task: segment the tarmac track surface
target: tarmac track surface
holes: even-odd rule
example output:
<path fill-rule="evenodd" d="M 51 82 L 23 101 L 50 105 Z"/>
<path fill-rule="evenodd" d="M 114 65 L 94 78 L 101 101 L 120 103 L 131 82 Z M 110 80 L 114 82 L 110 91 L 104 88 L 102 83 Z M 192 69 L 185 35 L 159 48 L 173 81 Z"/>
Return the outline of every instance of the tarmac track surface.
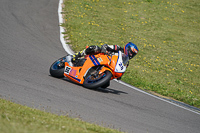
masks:
<path fill-rule="evenodd" d="M 21 104 L 40 109 L 44 108 L 48 111 L 59 114 L 68 114 L 73 117 L 79 117 L 85 121 L 96 123 L 105 126 L 110 126 L 113 128 L 128 132 L 141 133 L 199 133 L 200 129 L 200 115 L 196 113 L 186 110 L 145 94 L 132 89 L 116 82 L 111 82 L 111 86 L 105 90 L 90 90 L 62 79 L 57 79 L 49 76 L 49 67 L 57 58 L 67 55 L 60 43 L 59 36 L 59 27 L 57 11 L 58 9 L 58 1 L 54 0 L 1 0 L 0 3 L 0 59 L 0 94 L 1 98 L 8 99 Z"/>

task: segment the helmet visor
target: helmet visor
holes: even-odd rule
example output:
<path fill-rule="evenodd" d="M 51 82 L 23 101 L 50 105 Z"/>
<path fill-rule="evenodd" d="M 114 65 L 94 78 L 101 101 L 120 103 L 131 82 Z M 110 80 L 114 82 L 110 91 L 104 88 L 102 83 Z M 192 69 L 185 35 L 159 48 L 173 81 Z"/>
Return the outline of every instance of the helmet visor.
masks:
<path fill-rule="evenodd" d="M 136 54 L 136 53 L 131 50 L 129 50 L 128 55 L 129 55 L 129 59 L 133 58 Z"/>

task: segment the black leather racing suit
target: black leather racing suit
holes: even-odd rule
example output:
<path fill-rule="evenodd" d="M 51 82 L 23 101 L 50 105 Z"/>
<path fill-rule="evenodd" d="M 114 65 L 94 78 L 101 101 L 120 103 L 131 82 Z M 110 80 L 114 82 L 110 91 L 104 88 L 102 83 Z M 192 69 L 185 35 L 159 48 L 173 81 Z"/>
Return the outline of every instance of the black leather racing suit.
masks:
<path fill-rule="evenodd" d="M 119 50 L 123 52 L 123 48 L 117 45 L 109 45 L 105 44 L 101 46 L 101 48 L 98 46 L 94 45 L 90 46 L 87 48 L 79 52 L 74 54 L 72 60 L 72 62 L 74 62 L 79 58 L 86 55 L 92 55 L 100 53 L 107 53 L 114 52 L 114 53 L 119 51 Z"/>

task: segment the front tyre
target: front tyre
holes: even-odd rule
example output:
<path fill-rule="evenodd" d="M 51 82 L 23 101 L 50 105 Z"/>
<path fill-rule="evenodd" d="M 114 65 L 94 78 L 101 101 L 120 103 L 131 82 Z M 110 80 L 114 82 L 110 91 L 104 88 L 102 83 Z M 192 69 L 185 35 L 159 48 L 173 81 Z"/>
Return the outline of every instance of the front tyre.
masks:
<path fill-rule="evenodd" d="M 61 78 L 64 77 L 64 65 L 62 66 L 61 67 L 60 63 L 65 63 L 61 61 L 65 60 L 66 56 L 64 57 L 63 57 L 55 61 L 51 66 L 49 71 L 51 75 L 52 76 L 57 78 Z"/>
<path fill-rule="evenodd" d="M 112 76 L 112 73 L 110 71 L 107 71 L 103 72 L 103 73 L 96 76 L 92 75 L 87 76 L 84 81 L 83 84 L 83 86 L 87 88 L 94 89 L 99 87 L 104 86 L 108 84 L 108 81 L 109 83 Z"/>

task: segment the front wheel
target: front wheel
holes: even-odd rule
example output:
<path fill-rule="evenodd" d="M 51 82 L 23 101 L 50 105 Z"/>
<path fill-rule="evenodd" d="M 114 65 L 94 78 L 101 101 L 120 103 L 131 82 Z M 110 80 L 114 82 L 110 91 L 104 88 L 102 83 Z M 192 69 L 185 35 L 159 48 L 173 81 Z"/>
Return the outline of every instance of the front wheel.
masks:
<path fill-rule="evenodd" d="M 64 77 L 64 64 L 61 63 L 65 63 L 62 61 L 65 60 L 66 56 L 64 57 L 63 57 L 55 61 L 51 66 L 49 71 L 51 75 L 52 76 L 57 78 L 61 78 Z M 60 65 L 61 64 L 63 65 Z"/>
<path fill-rule="evenodd" d="M 112 76 L 112 73 L 110 71 L 106 71 L 101 74 L 95 75 L 97 76 L 91 75 L 87 76 L 84 81 L 83 84 L 84 87 L 92 89 L 104 86 L 109 83 Z"/>

